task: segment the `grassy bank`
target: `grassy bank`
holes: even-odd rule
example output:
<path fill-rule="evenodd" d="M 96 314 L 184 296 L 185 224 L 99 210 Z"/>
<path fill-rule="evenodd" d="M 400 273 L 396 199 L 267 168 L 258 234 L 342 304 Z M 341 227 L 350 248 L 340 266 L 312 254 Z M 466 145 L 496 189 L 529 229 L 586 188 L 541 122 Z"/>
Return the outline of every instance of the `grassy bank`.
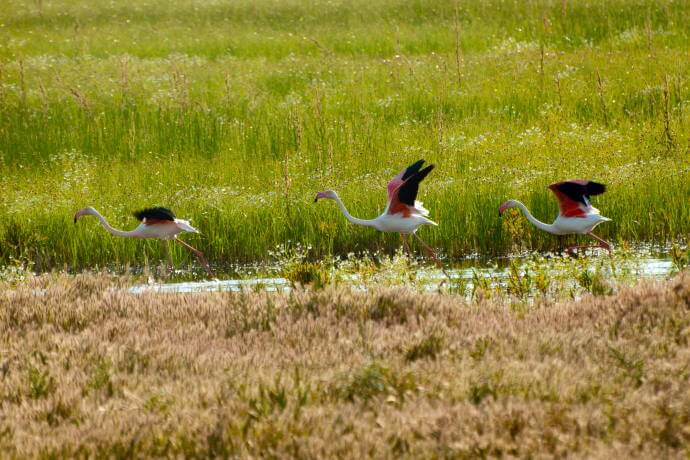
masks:
<path fill-rule="evenodd" d="M 554 302 L 544 298 L 527 307 L 509 297 L 479 299 L 471 304 L 456 296 L 418 293 L 403 289 L 379 289 L 364 293 L 343 288 L 282 294 L 129 295 L 119 289 L 127 280 L 94 276 L 33 278 L 17 287 L 0 289 L 0 451 L 18 457 L 102 456 L 207 456 L 388 457 L 574 456 L 593 457 L 687 457 L 690 398 L 687 390 L 690 277 L 687 272 L 672 280 L 624 288 L 611 296 L 587 296 L 576 302 Z"/>
<path fill-rule="evenodd" d="M 615 241 L 667 241 L 687 237 L 690 229 L 689 85 L 690 8 L 686 2 L 595 1 L 363 2 L 162 2 L 59 1 L 31 2 L 11 0 L 0 16 L 0 264 L 14 258 L 33 262 L 36 269 L 135 264 L 162 257 L 158 244 L 113 239 L 92 221 L 73 226 L 70 219 L 77 208 L 93 204 L 117 226 L 132 227 L 131 210 L 152 204 L 169 206 L 201 228 L 203 237 L 189 239 L 219 263 L 265 260 L 269 250 L 289 239 L 313 246 L 313 256 L 362 250 L 392 250 L 400 240 L 348 225 L 331 203 L 311 204 L 315 191 L 336 188 L 355 216 L 373 217 L 385 207 L 385 182 L 408 163 L 422 157 L 439 165 L 422 188 L 421 197 L 440 226 L 420 231 L 424 238 L 453 258 L 471 253 L 502 254 L 518 248 L 555 249 L 564 243 L 519 222 L 508 226 L 496 217 L 496 208 L 505 198 L 522 198 L 544 221 L 554 218 L 557 207 L 544 185 L 568 177 L 593 178 L 609 185 L 609 191 L 594 203 L 613 221 L 601 227 L 602 235 Z M 178 260 L 189 256 L 178 250 Z"/>

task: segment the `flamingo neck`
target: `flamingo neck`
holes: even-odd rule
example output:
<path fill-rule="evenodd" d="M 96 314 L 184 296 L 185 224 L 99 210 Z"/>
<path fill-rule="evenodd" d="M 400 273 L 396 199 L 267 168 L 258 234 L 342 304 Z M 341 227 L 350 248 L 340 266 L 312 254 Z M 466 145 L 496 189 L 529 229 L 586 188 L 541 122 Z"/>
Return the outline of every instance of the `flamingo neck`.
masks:
<path fill-rule="evenodd" d="M 127 231 L 121 230 L 113 228 L 104 217 L 97 211 L 94 209 L 89 213 L 97 217 L 106 231 L 115 236 L 126 237 L 134 237 L 138 236 L 137 230 Z"/>
<path fill-rule="evenodd" d="M 375 223 L 374 220 L 359 219 L 351 215 L 338 195 L 334 194 L 334 199 L 339 207 L 341 211 L 346 218 L 348 220 L 352 223 L 356 225 L 375 227 Z"/>
<path fill-rule="evenodd" d="M 514 203 L 514 207 L 518 207 L 523 213 L 528 220 L 536 227 L 542 230 L 553 234 L 557 234 L 557 230 L 554 225 L 545 223 L 539 220 L 532 215 L 528 209 L 522 202 L 515 200 Z"/>

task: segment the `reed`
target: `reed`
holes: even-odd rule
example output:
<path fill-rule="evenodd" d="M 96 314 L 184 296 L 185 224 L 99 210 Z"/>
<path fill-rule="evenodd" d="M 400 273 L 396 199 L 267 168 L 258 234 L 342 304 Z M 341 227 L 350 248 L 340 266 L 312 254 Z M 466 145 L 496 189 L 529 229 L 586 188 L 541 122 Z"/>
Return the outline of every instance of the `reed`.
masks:
<path fill-rule="evenodd" d="M 124 290 L 132 280 L 102 275 L 28 277 L 16 287 L 0 281 L 0 407 L 0 449 L 5 456 L 26 458 L 83 457 L 350 457 L 415 458 L 497 456 L 534 457 L 552 456 L 682 458 L 689 454 L 690 394 L 687 390 L 690 275 L 687 271 L 670 280 L 622 288 L 613 295 L 585 296 L 577 301 L 555 302 L 546 298 L 532 304 L 510 297 L 482 297 L 471 303 L 458 296 L 381 287 L 364 292 L 343 287 L 309 290 L 297 289 L 288 294 L 238 293 L 183 295 L 157 294 L 132 295 Z"/>

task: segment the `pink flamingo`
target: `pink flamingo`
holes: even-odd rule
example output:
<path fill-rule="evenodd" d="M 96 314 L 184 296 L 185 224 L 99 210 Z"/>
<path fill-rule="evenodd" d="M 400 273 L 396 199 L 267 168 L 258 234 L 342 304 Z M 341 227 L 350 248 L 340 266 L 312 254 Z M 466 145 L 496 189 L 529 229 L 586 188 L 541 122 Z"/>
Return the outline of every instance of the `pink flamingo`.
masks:
<path fill-rule="evenodd" d="M 383 232 L 395 232 L 400 234 L 402 239 L 405 250 L 409 253 L 410 249 L 407 238 L 411 233 L 442 269 L 442 266 L 434 250 L 428 245 L 416 234 L 416 230 L 423 225 L 430 225 L 437 226 L 437 224 L 428 218 L 429 211 L 423 207 L 422 203 L 416 200 L 420 183 L 433 169 L 435 165 L 429 165 L 422 169 L 425 160 L 419 160 L 402 171 L 389 182 L 387 187 L 388 203 L 383 213 L 375 219 L 359 219 L 351 215 L 335 191 L 330 190 L 317 193 L 314 202 L 320 199 L 331 199 L 335 201 L 348 221 L 356 225 L 372 227 Z"/>
<path fill-rule="evenodd" d="M 80 217 L 87 215 L 92 215 L 97 217 L 106 231 L 116 236 L 132 238 L 153 238 L 163 240 L 170 270 L 172 271 L 173 266 L 172 257 L 169 248 L 169 241 L 175 241 L 195 254 L 206 270 L 209 276 L 213 276 L 210 266 L 203 253 L 190 245 L 179 239 L 177 235 L 184 232 L 199 233 L 197 229 L 191 226 L 188 220 L 177 219 L 172 211 L 166 208 L 160 207 L 148 208 L 135 212 L 134 216 L 142 223 L 133 230 L 125 231 L 113 228 L 99 212 L 92 207 L 87 207 L 78 211 L 74 217 L 75 224 Z"/>
<path fill-rule="evenodd" d="M 605 193 L 605 185 L 596 182 L 585 180 L 569 180 L 548 185 L 548 188 L 553 191 L 559 202 L 560 212 L 553 224 L 544 223 L 533 217 L 524 204 L 516 200 L 508 200 L 499 207 L 499 216 L 507 209 L 515 207 L 521 209 L 527 219 L 538 228 L 545 231 L 556 235 L 577 234 L 585 234 L 597 240 L 599 244 L 594 246 L 572 246 L 567 249 L 570 253 L 576 249 L 583 249 L 593 247 L 601 247 L 611 251 L 611 244 L 603 239 L 593 234 L 592 230 L 600 223 L 610 221 L 611 219 L 601 216 L 600 211 L 590 204 L 589 197 Z"/>

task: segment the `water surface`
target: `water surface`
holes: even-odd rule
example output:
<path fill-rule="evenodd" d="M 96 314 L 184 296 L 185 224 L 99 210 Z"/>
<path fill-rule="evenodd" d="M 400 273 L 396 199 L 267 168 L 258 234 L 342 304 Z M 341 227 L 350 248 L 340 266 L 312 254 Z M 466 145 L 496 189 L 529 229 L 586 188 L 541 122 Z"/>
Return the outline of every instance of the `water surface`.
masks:
<path fill-rule="evenodd" d="M 572 264 L 579 264 L 576 269 L 596 271 L 616 279 L 624 276 L 631 280 L 643 278 L 665 278 L 674 271 L 674 264 L 668 252 L 646 250 L 638 251 L 631 257 L 619 257 L 602 254 L 581 259 L 581 260 L 557 257 L 553 258 L 545 257 L 540 264 L 549 275 L 554 277 L 563 276 L 564 268 L 563 264 L 569 264 L 568 270 L 573 270 Z M 141 284 L 130 287 L 129 292 L 139 294 L 147 292 L 168 293 L 235 292 L 245 290 L 259 290 L 269 292 L 284 292 L 292 289 L 292 283 L 283 276 L 236 279 L 216 279 L 205 281 L 158 283 Z M 462 283 L 470 291 L 478 278 L 486 278 L 490 284 L 505 284 L 511 274 L 511 264 L 516 264 L 521 275 L 527 270 L 534 270 L 534 262 L 525 257 L 515 257 L 489 260 L 473 259 L 463 261 L 446 270 L 453 283 Z M 442 271 L 435 266 L 419 265 L 412 277 L 417 284 L 421 283 L 431 290 L 436 289 L 447 278 Z M 368 286 L 377 284 L 376 276 L 380 276 L 381 284 L 390 284 L 390 274 L 382 273 L 373 277 L 369 276 L 366 281 L 356 273 L 339 274 L 339 279 L 355 287 L 364 289 Z M 404 281 L 398 280 L 397 284 L 404 285 Z"/>

